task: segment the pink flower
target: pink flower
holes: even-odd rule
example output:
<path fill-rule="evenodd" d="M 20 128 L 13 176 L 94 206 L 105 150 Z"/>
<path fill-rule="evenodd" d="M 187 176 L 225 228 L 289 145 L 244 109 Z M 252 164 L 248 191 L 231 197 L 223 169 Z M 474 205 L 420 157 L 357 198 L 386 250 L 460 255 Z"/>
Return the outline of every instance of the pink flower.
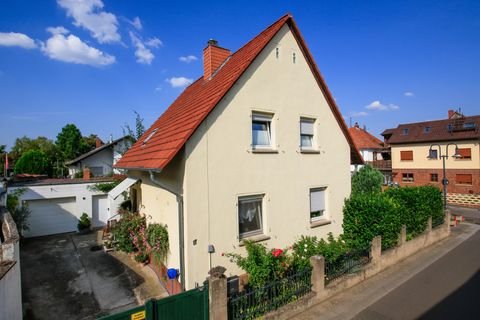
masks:
<path fill-rule="evenodd" d="M 279 257 L 283 252 L 283 250 L 281 249 L 273 249 L 272 251 L 272 255 L 275 257 Z"/>

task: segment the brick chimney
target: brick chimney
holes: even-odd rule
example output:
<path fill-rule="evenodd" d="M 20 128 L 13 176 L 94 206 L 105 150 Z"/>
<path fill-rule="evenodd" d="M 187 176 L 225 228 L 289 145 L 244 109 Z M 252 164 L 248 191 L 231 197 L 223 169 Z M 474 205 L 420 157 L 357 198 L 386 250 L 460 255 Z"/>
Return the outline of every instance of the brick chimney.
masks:
<path fill-rule="evenodd" d="M 83 171 L 83 180 L 90 180 L 91 177 L 91 173 L 89 168 L 84 168 Z"/>
<path fill-rule="evenodd" d="M 98 148 L 102 146 L 103 145 L 105 144 L 103 142 L 100 138 L 96 137 L 95 140 L 95 148 Z"/>
<path fill-rule="evenodd" d="M 207 47 L 203 50 L 204 70 L 204 80 L 210 80 L 212 75 L 224 62 L 231 54 L 230 50 L 223 48 L 219 47 L 216 40 L 211 39 L 207 43 Z"/>

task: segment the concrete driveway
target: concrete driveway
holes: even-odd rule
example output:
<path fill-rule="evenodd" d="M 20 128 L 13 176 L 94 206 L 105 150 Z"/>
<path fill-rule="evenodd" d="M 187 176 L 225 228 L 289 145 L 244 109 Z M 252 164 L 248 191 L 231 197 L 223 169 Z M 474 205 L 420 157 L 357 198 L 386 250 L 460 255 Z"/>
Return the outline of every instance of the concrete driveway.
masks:
<path fill-rule="evenodd" d="M 98 234 L 94 232 L 86 235 L 68 234 L 26 239 L 21 246 L 22 295 L 25 319 L 94 319 L 100 316 L 121 311 L 136 306 L 138 301 L 142 302 L 142 298 L 159 297 L 165 294 L 152 270 L 134 263 L 122 264 L 114 255 L 104 252 L 97 239 Z"/>

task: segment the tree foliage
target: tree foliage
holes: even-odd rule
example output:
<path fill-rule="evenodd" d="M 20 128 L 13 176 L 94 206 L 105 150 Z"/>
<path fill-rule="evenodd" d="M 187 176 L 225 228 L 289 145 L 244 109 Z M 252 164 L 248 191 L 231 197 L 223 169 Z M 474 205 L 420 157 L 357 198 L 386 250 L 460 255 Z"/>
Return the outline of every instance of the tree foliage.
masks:
<path fill-rule="evenodd" d="M 16 163 L 14 169 L 15 174 L 27 173 L 32 174 L 49 174 L 49 170 L 51 169 L 48 158 L 45 153 L 39 150 L 31 150 L 24 153 Z"/>
<path fill-rule="evenodd" d="M 378 170 L 374 168 L 369 165 L 366 165 L 359 170 L 359 171 L 354 173 L 352 177 L 352 194 L 356 194 L 365 193 L 370 194 L 377 193 L 381 192 L 381 188 L 383 181 L 383 177 L 382 173 Z"/>
<path fill-rule="evenodd" d="M 122 127 L 123 132 L 124 136 L 127 135 L 131 136 L 133 138 L 135 142 L 144 134 L 145 130 L 144 123 L 143 125 L 144 120 L 137 111 L 134 110 L 135 116 L 135 130 L 132 129 L 128 123 L 125 123 L 124 127 Z"/>
<path fill-rule="evenodd" d="M 56 144 L 66 160 L 71 160 L 84 153 L 87 148 L 86 144 L 79 129 L 73 124 L 68 124 L 63 127 L 61 131 L 57 136 Z"/>

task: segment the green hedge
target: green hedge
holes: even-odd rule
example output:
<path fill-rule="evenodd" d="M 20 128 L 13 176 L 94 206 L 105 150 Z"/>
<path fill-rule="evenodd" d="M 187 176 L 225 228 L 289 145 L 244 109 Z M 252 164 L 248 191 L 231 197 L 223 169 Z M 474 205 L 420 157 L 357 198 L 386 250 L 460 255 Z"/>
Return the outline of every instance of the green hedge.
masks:
<path fill-rule="evenodd" d="M 353 195 L 345 201 L 343 226 L 344 232 L 344 239 L 349 246 L 356 248 L 364 248 L 371 242 L 374 237 L 380 235 L 382 238 L 382 248 L 385 249 L 395 246 L 398 241 L 398 236 L 401 230 L 400 206 L 399 203 L 384 193 L 376 194 L 359 194 Z"/>
<path fill-rule="evenodd" d="M 400 216 L 402 225 L 406 225 L 408 237 L 414 237 L 417 235 L 422 233 L 426 229 L 429 217 L 432 217 L 432 221 L 437 221 L 443 218 L 443 210 L 442 193 L 437 187 L 431 186 L 422 186 L 418 187 L 413 187 L 391 188 L 387 189 L 384 193 L 399 203 L 401 207 L 400 212 Z"/>

